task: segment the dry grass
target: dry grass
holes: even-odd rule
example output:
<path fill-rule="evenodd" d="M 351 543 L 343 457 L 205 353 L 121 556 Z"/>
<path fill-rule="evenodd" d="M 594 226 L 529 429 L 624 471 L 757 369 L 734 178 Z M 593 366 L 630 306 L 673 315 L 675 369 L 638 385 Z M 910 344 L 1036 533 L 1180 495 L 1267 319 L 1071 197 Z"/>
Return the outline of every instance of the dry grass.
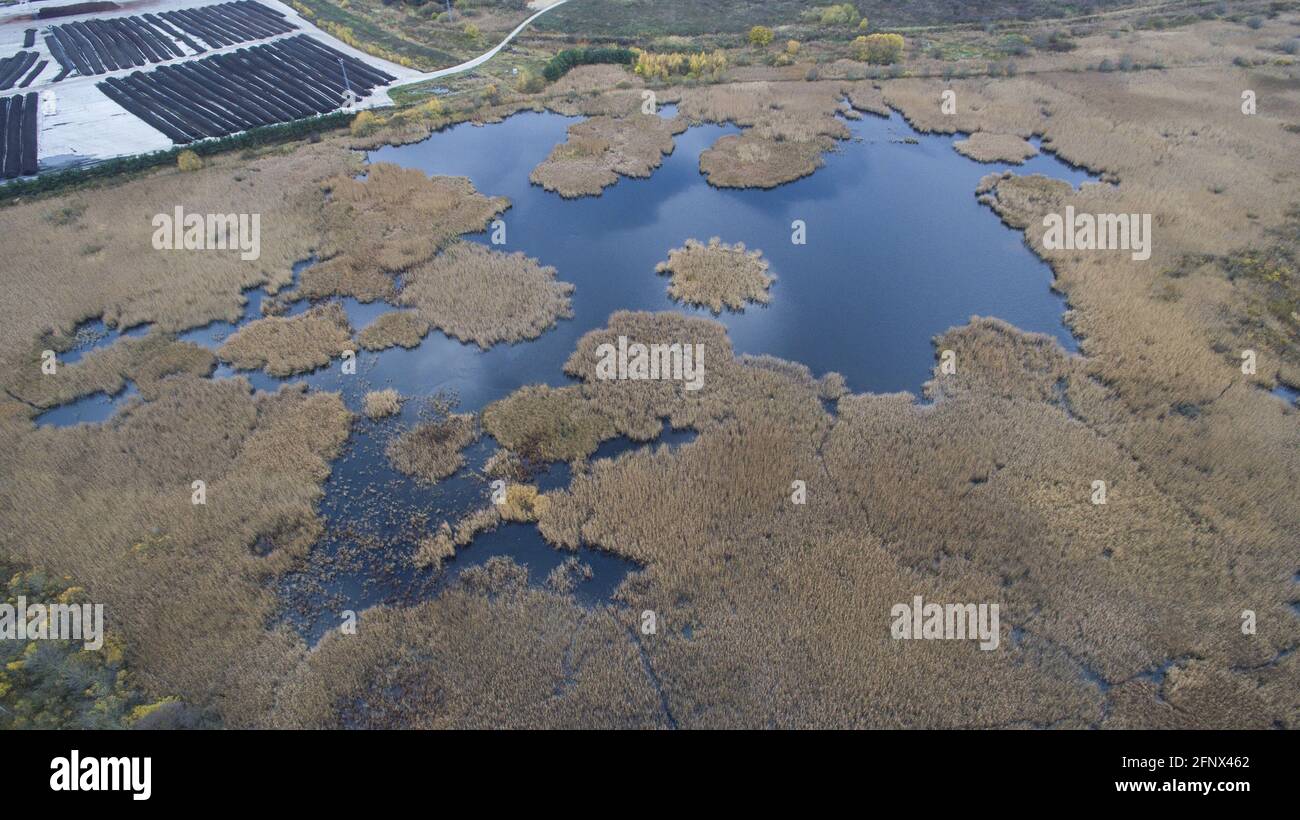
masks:
<path fill-rule="evenodd" d="M 624 625 L 611 610 L 587 610 L 575 605 L 570 596 L 529 586 L 527 570 L 505 558 L 492 558 L 486 565 L 465 571 L 441 597 L 406 608 L 375 608 L 363 614 L 361 640 L 332 632 L 286 682 L 281 693 L 279 723 L 294 727 L 409 728 L 666 727 L 652 681 L 645 674 L 640 656 Z"/>
<path fill-rule="evenodd" d="M 837 116 L 846 86 L 837 82 L 768 82 L 764 81 L 692 88 L 682 91 L 678 115 L 694 122 L 731 122 L 746 128 L 741 134 L 724 136 L 700 156 L 700 168 L 711 184 L 721 187 L 752 187 L 769 188 L 809 175 L 823 164 L 822 155 L 833 148 L 835 139 L 846 139 L 849 134 L 847 127 Z"/>
<path fill-rule="evenodd" d="M 357 341 L 360 346 L 368 350 L 377 351 L 398 345 L 410 349 L 418 346 L 431 327 L 428 321 L 410 311 L 394 311 L 381 315 L 357 334 Z"/>
<path fill-rule="evenodd" d="M 643 79 L 620 66 L 610 65 L 585 65 L 576 67 L 546 89 L 540 99 L 549 110 L 568 116 L 599 117 L 603 116 L 626 117 L 639 114 L 643 102 L 642 91 L 645 85 Z M 670 89 L 656 90 L 657 103 L 662 103 L 677 100 L 677 95 Z"/>
<path fill-rule="evenodd" d="M 1074 416 L 1114 413 L 1114 398 L 1047 337 L 1024 335 L 996 320 L 979 320 L 936 341 L 959 352 L 960 373 L 929 386 L 938 404 L 921 410 L 906 396 L 845 396 L 834 420 L 819 407 L 821 388 L 803 369 L 766 360 L 731 359 L 724 338 L 704 341 L 716 351 L 704 395 L 672 395 L 647 382 L 597 382 L 583 352 L 615 335 L 706 336 L 705 327 L 673 315 L 615 314 L 609 328 L 585 336 L 569 365 L 588 395 L 610 416 L 633 407 L 689 423 L 701 432 L 693 445 L 674 451 L 638 451 L 604 463 L 551 499 L 540 523 L 544 534 L 561 546 L 596 545 L 647 564 L 647 572 L 621 590 L 631 612 L 653 607 L 669 624 L 695 623 L 693 640 L 669 639 L 646 646 L 674 716 L 692 726 L 778 725 L 1083 726 L 1106 722 L 1112 709 L 1079 670 L 1084 666 L 1117 685 L 1171 659 L 1180 668 L 1193 656 L 1208 660 L 1210 709 L 1197 708 L 1175 675 L 1157 698 L 1126 705 L 1125 720 L 1142 724 L 1259 725 L 1296 719 L 1284 674 L 1244 675 L 1235 668 L 1269 663 L 1289 635 L 1246 637 L 1237 628 L 1242 600 L 1269 612 L 1273 623 L 1288 624 L 1286 571 L 1243 575 L 1241 545 L 1234 536 L 1202 527 L 1181 498 L 1166 491 L 1105 434 Z M 1004 646 L 992 654 L 958 643 L 901 644 L 888 639 L 888 608 L 918 593 L 930 600 L 1001 602 Z M 1106 508 L 1089 504 L 1090 481 L 1105 476 L 1111 491 Z M 949 680 L 922 704 L 911 695 L 922 680 Z M 808 504 L 790 504 L 790 481 L 808 481 Z M 1228 709 L 1216 703 L 1224 686 L 1248 702 Z M 1020 643 L 1009 640 L 1011 625 L 1024 631 Z"/>
<path fill-rule="evenodd" d="M 381 390 L 367 392 L 364 398 L 364 413 L 368 418 L 375 419 L 383 418 L 399 413 L 402 405 L 402 398 L 397 390 L 390 388 Z"/>
<path fill-rule="evenodd" d="M 315 510 L 330 465 L 347 435 L 351 418 L 337 396 L 287 388 L 276 394 L 253 394 L 242 379 L 211 381 L 182 375 L 162 380 L 155 400 L 128 406 L 106 424 L 37 429 L 17 418 L 0 422 L 0 470 L 11 479 L 0 483 L 0 552 L 52 573 L 77 579 L 91 600 L 104 603 L 106 624 L 125 639 L 132 677 L 154 697 L 179 695 L 188 703 L 216 708 L 227 726 L 250 726 L 265 721 L 274 700 L 272 681 L 299 662 L 305 647 L 288 629 L 267 627 L 277 603 L 271 580 L 302 557 L 321 531 Z M 191 481 L 206 481 L 206 505 L 191 504 Z"/>
<path fill-rule="evenodd" d="M 613 421 L 597 411 L 576 387 L 553 388 L 545 385 L 524 387 L 484 409 L 482 416 L 484 429 L 513 454 L 534 462 L 574 461 L 585 458 L 596 450 L 600 442 L 617 434 Z"/>
<path fill-rule="evenodd" d="M 767 289 L 775 278 L 766 273 L 768 265 L 758 250 L 746 251 L 744 244 L 727 245 L 715 236 L 705 244 L 689 238 L 684 247 L 671 250 L 668 260 L 657 265 L 656 272 L 672 274 L 668 292 L 672 298 L 692 304 L 707 306 L 717 315 L 725 307 L 733 311 L 742 311 L 746 302 L 765 303 L 771 301 Z"/>
<path fill-rule="evenodd" d="M 425 421 L 393 439 L 387 447 L 387 455 L 396 469 L 430 484 L 452 475 L 464 465 L 462 450 L 477 439 L 479 434 L 474 416 L 467 414 L 452 414 L 445 417 Z"/>
<path fill-rule="evenodd" d="M 413 307 L 419 316 L 448 335 L 485 349 L 498 342 L 514 342 L 535 338 L 554 324 L 557 319 L 571 317 L 570 298 L 574 286 L 555 280 L 555 270 L 517 252 L 509 254 L 493 250 L 473 242 L 456 242 L 430 260 L 409 270 L 399 301 L 403 306 Z"/>
<path fill-rule="evenodd" d="M 298 295 L 312 299 L 332 295 L 351 295 L 365 302 L 396 297 L 393 275 L 426 262 L 460 234 L 485 228 L 493 218 L 509 207 L 505 197 L 488 198 L 477 193 L 468 179 L 456 177 L 429 177 L 417 169 L 406 169 L 387 163 L 376 163 L 368 166 L 365 180 L 342 175 L 324 183 L 329 196 L 324 209 L 324 240 L 320 253 L 322 261 L 302 271 Z"/>
<path fill-rule="evenodd" d="M 620 175 L 637 178 L 648 177 L 662 162 L 663 156 L 673 151 L 673 135 L 685 129 L 686 123 L 679 119 L 668 120 L 656 115 L 639 113 L 619 118 L 604 116 L 591 118 L 570 126 L 567 141 L 557 146 L 546 159 L 535 168 L 529 177 L 531 181 L 566 198 L 599 195 L 603 189 L 615 183 Z"/>
<path fill-rule="evenodd" d="M 421 539 L 414 560 L 415 565 L 420 568 L 432 568 L 436 570 L 440 569 L 443 561 L 454 556 L 455 550 L 450 527 L 445 521 L 435 535 Z"/>
<path fill-rule="evenodd" d="M 483 471 L 488 477 L 511 480 L 525 480 L 529 475 L 529 468 L 518 455 L 506 449 L 499 449 L 492 454 L 484 465 Z"/>
<path fill-rule="evenodd" d="M 457 546 L 467 546 L 478 533 L 493 530 L 501 521 L 501 513 L 496 505 L 476 510 L 462 518 L 455 526 L 453 543 Z"/>
<path fill-rule="evenodd" d="M 1020 137 L 1012 134 L 998 134 L 980 131 L 963 140 L 956 141 L 953 146 L 957 152 L 976 161 L 986 163 L 1001 162 L 1020 164 L 1039 153 L 1037 148 Z"/>
<path fill-rule="evenodd" d="M 545 495 L 540 493 L 535 486 L 522 484 L 512 484 L 507 487 L 505 502 L 500 505 L 499 513 L 502 519 L 507 521 L 522 522 L 533 522 L 546 513 L 549 508 L 549 498 Z"/>
<path fill-rule="evenodd" d="M 710 184 L 720 187 L 752 188 L 771 188 L 812 174 L 825 163 L 821 156 L 833 147 L 832 141 L 824 137 L 806 141 L 781 141 L 747 133 L 721 137 L 714 145 L 700 155 L 700 169 L 707 177 Z"/>
<path fill-rule="evenodd" d="M 39 351 L 49 340 L 39 341 L 33 353 L 33 361 L 14 376 L 14 380 L 8 388 L 9 395 L 35 408 L 50 408 L 99 391 L 113 396 L 125 388 L 127 379 L 134 382 L 143 398 L 152 400 L 158 396 L 163 378 L 179 374 L 207 376 L 215 366 L 215 357 L 206 349 L 190 343 L 176 341 L 173 335 L 155 332 L 139 338 L 124 338 L 107 347 L 90 351 L 76 363 L 57 366 L 55 374 L 45 375 L 40 369 Z"/>
<path fill-rule="evenodd" d="M 328 364 L 332 358 L 352 348 L 351 331 L 346 312 L 340 303 L 328 303 L 311 308 L 303 313 L 292 317 L 266 317 L 247 324 L 230 337 L 217 351 L 218 357 L 239 369 L 264 368 L 269 375 L 280 377 L 311 371 Z"/>
<path fill-rule="evenodd" d="M 203 170 L 187 173 L 165 168 L 130 181 L 4 207 L 5 232 L 0 237 L 0 256 L 6 260 L 0 274 L 6 297 L 0 304 L 0 387 L 22 378 L 36 338 L 47 332 L 68 337 L 82 320 L 102 317 L 108 325 L 127 327 L 153 321 L 161 331 L 178 331 L 220 320 L 236 322 L 246 301 L 240 290 L 264 283 L 273 291 L 290 283 L 292 262 L 309 256 L 319 235 L 319 180 L 348 171 L 354 161 L 338 144 L 301 145 L 291 152 L 268 151 L 251 160 L 231 155 L 211 159 Z M 173 213 L 178 205 L 187 213 L 260 213 L 261 256 L 256 261 L 241 261 L 238 251 L 156 251 L 151 244 L 154 216 Z M 33 237 L 40 237 L 40 253 L 33 252 Z M 83 256 L 81 248 L 97 246 L 95 253 Z"/>

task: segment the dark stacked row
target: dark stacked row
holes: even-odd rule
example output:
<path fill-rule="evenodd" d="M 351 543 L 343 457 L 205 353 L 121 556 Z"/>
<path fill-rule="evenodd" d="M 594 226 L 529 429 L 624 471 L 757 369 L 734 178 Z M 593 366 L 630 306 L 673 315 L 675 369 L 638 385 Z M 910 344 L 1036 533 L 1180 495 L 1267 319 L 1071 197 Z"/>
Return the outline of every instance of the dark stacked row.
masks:
<path fill-rule="evenodd" d="M 257 127 L 313 116 L 338 109 L 347 102 L 349 89 L 357 100 L 369 95 L 375 87 L 394 81 L 393 77 L 357 59 L 330 48 L 304 34 L 249 48 L 99 82 L 97 87 L 118 104 L 180 145 L 203 138 L 224 136 Z"/>
<path fill-rule="evenodd" d="M 37 170 L 38 95 L 33 92 L 25 94 L 0 98 L 0 176 L 6 179 L 35 174 Z"/>
<path fill-rule="evenodd" d="M 48 19 L 58 17 L 78 15 L 101 11 L 113 10 L 119 8 L 117 4 L 108 0 L 93 0 L 89 2 L 83 2 L 57 6 L 46 6 L 39 9 L 36 15 L 37 19 Z"/>
<path fill-rule="evenodd" d="M 59 78 L 74 70 L 83 75 L 94 75 L 170 60 L 187 55 L 177 43 L 184 44 L 193 53 L 274 36 L 296 30 L 283 14 L 251 0 L 231 2 L 197 8 L 134 16 L 73 22 L 52 26 L 44 39 L 51 54 L 63 69 Z"/>
<path fill-rule="evenodd" d="M 40 71 L 33 72 L 33 67 L 37 62 L 39 55 L 36 51 L 20 51 L 12 57 L 0 59 L 0 90 L 7 90 L 22 80 L 21 86 L 25 87 Z M 29 79 L 24 79 L 29 73 L 33 75 Z M 45 63 L 41 62 L 40 68 L 44 68 Z"/>

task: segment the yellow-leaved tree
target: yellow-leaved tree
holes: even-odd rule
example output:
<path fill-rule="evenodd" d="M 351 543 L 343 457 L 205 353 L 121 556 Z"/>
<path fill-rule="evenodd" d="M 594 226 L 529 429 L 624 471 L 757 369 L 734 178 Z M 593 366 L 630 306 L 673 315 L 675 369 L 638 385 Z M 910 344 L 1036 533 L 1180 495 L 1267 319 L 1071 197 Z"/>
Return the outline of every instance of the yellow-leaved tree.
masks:
<path fill-rule="evenodd" d="M 901 60 L 905 44 L 904 38 L 900 35 L 892 33 L 876 33 L 858 37 L 854 40 L 855 52 L 857 59 L 874 64 L 891 64 Z"/>

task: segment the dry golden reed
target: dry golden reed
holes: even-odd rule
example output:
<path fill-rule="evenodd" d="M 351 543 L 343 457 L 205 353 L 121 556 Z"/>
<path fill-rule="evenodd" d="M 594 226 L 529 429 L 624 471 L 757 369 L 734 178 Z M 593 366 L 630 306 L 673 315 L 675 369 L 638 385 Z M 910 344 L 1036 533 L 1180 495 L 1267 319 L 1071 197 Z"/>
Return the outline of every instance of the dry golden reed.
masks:
<path fill-rule="evenodd" d="M 556 270 L 518 252 L 504 253 L 473 242 L 461 241 L 449 246 L 441 253 L 409 271 L 398 301 L 401 305 L 414 308 L 418 316 L 450 336 L 485 349 L 499 342 L 514 342 L 536 338 L 559 319 L 571 317 L 570 295 L 574 286 L 555 280 Z"/>
<path fill-rule="evenodd" d="M 529 177 L 531 181 L 566 198 L 599 195 L 603 189 L 615 183 L 620 175 L 637 178 L 648 177 L 662 162 L 663 157 L 673 151 L 673 135 L 685 129 L 686 123 L 679 119 L 669 120 L 654 114 L 637 113 L 622 117 L 598 116 L 570 125 L 566 142 L 556 146 L 547 158 L 534 169 Z"/>
<path fill-rule="evenodd" d="M 716 315 L 725 307 L 733 311 L 742 311 L 746 302 L 765 303 L 770 301 L 768 289 L 775 278 L 767 273 L 768 264 L 759 250 L 747 251 L 743 243 L 729 245 L 714 237 L 705 244 L 689 238 L 683 247 L 670 251 L 668 260 L 657 264 L 656 273 L 672 275 L 668 291 L 672 298 L 691 304 L 706 306 Z"/>
<path fill-rule="evenodd" d="M 340 303 L 328 303 L 311 308 L 305 312 L 291 317 L 266 317 L 250 322 L 225 341 L 217 351 L 218 357 L 239 369 L 264 368 L 269 375 L 280 377 L 311 371 L 328 364 L 331 359 L 352 348 L 351 330 L 345 310 Z"/>
<path fill-rule="evenodd" d="M 367 392 L 364 398 L 364 413 L 368 418 L 377 419 L 397 414 L 400 410 L 402 405 L 402 398 L 397 390 L 389 388 L 381 390 Z"/>

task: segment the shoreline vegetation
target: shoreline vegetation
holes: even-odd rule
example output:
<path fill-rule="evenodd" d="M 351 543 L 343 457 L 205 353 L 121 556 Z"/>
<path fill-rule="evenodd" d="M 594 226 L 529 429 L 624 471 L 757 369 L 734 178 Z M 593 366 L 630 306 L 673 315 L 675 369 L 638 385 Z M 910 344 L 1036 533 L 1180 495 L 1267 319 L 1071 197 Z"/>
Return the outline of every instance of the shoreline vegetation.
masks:
<path fill-rule="evenodd" d="M 667 291 L 673 299 L 689 304 L 707 307 L 716 315 L 725 308 L 731 311 L 743 311 L 747 302 L 765 304 L 771 299 L 768 289 L 775 278 L 767 273 L 768 264 L 759 250 L 747 251 L 743 243 L 728 245 L 718 237 L 711 237 L 707 244 L 689 238 L 683 247 L 670 251 L 668 260 L 656 265 L 656 273 L 672 277 Z"/>
<path fill-rule="evenodd" d="M 687 124 L 679 119 L 667 120 L 657 115 L 637 113 L 622 117 L 597 116 L 569 126 L 567 140 L 556 147 L 530 174 L 529 180 L 566 198 L 598 195 L 607 187 L 616 183 L 619 177 L 646 178 L 662 164 L 663 157 L 671 153 L 674 146 L 673 137 L 686 129 Z"/>
<path fill-rule="evenodd" d="M 162 166 L 88 186 L 9 189 L 1 245 L 8 296 L 0 305 L 0 463 L 0 560 L 81 588 L 106 606 L 133 690 L 118 707 L 163 703 L 226 727 L 781 727 L 1296 728 L 1294 534 L 1300 526 L 1297 410 L 1266 392 L 1278 383 L 1300 385 L 1299 220 L 1292 176 L 1300 113 L 1289 43 L 1300 17 L 1245 1 L 1248 15 L 1142 10 L 1083 23 L 907 30 L 906 77 L 847 58 L 857 29 L 789 50 L 781 25 L 769 45 L 738 43 L 719 85 L 647 82 L 616 65 L 577 66 L 557 82 L 562 95 L 488 93 L 482 77 L 456 88 L 474 108 L 422 102 L 358 135 L 328 131 L 318 140 L 212 153 L 197 171 Z M 290 297 L 391 300 L 417 319 L 388 319 L 367 337 L 375 344 L 408 342 L 423 323 L 480 346 L 532 338 L 571 312 L 571 289 L 538 261 L 461 240 L 509 207 L 467 183 L 370 166 L 364 183 L 354 148 L 533 107 L 616 118 L 637 112 L 647 89 L 689 122 L 733 122 L 745 130 L 706 151 L 710 183 L 759 184 L 814 172 L 849 113 L 897 110 L 922 132 L 1042 136 L 1043 148 L 1121 183 L 1074 188 L 1031 176 L 989 175 L 974 193 L 1052 266 L 1081 353 L 981 316 L 934 339 L 960 363 L 954 375 L 937 368 L 922 397 L 847 393 L 843 379 L 768 357 L 736 356 L 720 322 L 673 313 L 616 313 L 576 343 L 564 387 L 526 386 L 474 415 L 428 417 L 391 440 L 389 457 L 428 481 L 456 473 L 480 427 L 503 447 L 489 474 L 507 476 L 508 510 L 486 507 L 423 533 L 417 559 L 434 568 L 493 526 L 534 526 L 557 549 L 597 548 L 637 564 L 608 607 L 584 608 L 562 583 L 532 584 L 527 568 L 501 556 L 459 573 L 437 597 L 368 609 L 360 635 L 331 631 L 314 649 L 279 619 L 275 582 L 302 566 L 325 530 L 319 507 L 355 421 L 339 395 L 290 384 L 267 394 L 240 378 L 209 380 L 216 358 L 173 334 L 241 316 L 247 287 L 289 288 L 292 263 L 321 252 Z M 889 607 L 921 590 L 929 600 L 1001 601 L 1010 638 L 996 654 L 952 642 L 916 642 L 901 654 L 884 638 Z M 226 341 L 220 357 L 274 371 L 310 366 L 352 337 L 334 304 L 298 316 L 255 319 Z M 190 212 L 272 211 L 255 264 L 219 252 L 188 259 L 144 253 L 151 217 L 181 201 Z M 1037 225 L 1069 204 L 1082 212 L 1155 213 L 1159 235 L 1148 262 L 1044 249 Z M 594 379 L 594 349 L 618 336 L 707 345 L 711 367 L 704 387 Z M 96 317 L 115 329 L 152 323 L 150 334 L 89 353 L 47 386 L 38 374 L 42 349 L 66 350 L 80 323 Z M 141 388 L 106 424 L 51 427 L 32 422 L 40 410 L 129 380 Z M 619 435 L 650 442 L 667 428 L 697 431 L 689 446 L 644 448 L 586 465 L 600 443 Z M 578 464 L 567 486 L 540 494 L 525 473 L 529 460 Z M 638 638 L 642 609 L 658 613 L 659 636 Z M 1267 101 L 1250 117 L 1240 111 L 1243 87 Z M 1240 618 L 1247 605 L 1267 628 L 1243 635 Z M 1105 507 L 1088 502 L 1095 478 L 1111 487 Z M 808 482 L 807 504 L 790 503 L 794 480 Z M 956 92 L 956 113 L 941 113 L 939 92 Z M 401 396 L 382 396 L 372 409 L 388 416 Z M 206 504 L 192 503 L 194 479 L 206 481 Z M 1243 373 L 1241 351 L 1257 353 L 1258 370 Z M 546 25 L 588 10 L 571 3 Z"/>
<path fill-rule="evenodd" d="M 1027 141 L 1018 136 L 1010 134 L 997 134 L 979 131 L 962 140 L 954 141 L 953 148 L 960 154 L 978 162 L 986 163 L 1003 162 L 1011 164 L 1021 164 L 1026 160 L 1038 155 L 1038 149 Z"/>

